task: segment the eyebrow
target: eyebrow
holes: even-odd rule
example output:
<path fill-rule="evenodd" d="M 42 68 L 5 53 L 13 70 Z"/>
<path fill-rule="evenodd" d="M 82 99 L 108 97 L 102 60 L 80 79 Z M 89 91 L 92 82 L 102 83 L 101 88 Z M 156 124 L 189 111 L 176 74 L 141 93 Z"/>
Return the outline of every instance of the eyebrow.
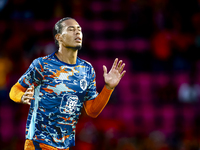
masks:
<path fill-rule="evenodd" d="M 75 26 L 70 26 L 67 28 L 75 28 Z M 79 25 L 77 28 L 81 28 Z"/>

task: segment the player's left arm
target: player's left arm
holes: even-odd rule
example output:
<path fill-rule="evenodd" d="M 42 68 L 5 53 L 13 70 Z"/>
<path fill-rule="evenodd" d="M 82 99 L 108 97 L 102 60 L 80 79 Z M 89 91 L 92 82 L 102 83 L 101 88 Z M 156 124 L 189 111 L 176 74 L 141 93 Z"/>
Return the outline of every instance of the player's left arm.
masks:
<path fill-rule="evenodd" d="M 84 102 L 84 106 L 87 114 L 92 117 L 94 117 L 94 118 L 98 116 L 104 108 L 108 102 L 113 91 L 116 86 L 117 86 L 121 79 L 124 75 L 126 71 L 122 69 L 124 69 L 125 63 L 122 64 L 122 60 L 121 59 L 118 63 L 118 59 L 116 58 L 110 71 L 107 74 L 107 70 L 106 66 L 103 66 L 104 74 L 103 73 L 105 84 L 105 86 L 104 87 L 97 97 L 93 100 L 91 100 Z"/>

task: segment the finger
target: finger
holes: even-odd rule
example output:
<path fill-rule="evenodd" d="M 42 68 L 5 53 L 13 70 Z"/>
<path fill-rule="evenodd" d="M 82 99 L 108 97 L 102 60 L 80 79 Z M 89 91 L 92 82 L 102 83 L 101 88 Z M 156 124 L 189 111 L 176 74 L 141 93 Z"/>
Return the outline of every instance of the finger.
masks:
<path fill-rule="evenodd" d="M 33 92 L 26 92 L 23 94 L 28 95 L 33 95 Z"/>
<path fill-rule="evenodd" d="M 34 85 L 32 85 L 31 88 L 34 92 Z"/>
<path fill-rule="evenodd" d="M 31 105 L 31 101 L 30 100 L 26 100 L 22 103 L 26 104 Z"/>
<path fill-rule="evenodd" d="M 26 91 L 29 92 L 27 91 L 31 91 L 31 88 L 28 88 Z"/>
<path fill-rule="evenodd" d="M 118 61 L 118 58 L 116 58 L 113 64 L 112 69 L 115 69 Z"/>
<path fill-rule="evenodd" d="M 24 94 L 23 98 L 24 100 L 31 99 L 35 99 L 31 96 L 25 96 Z"/>
<path fill-rule="evenodd" d="M 126 71 L 124 70 L 121 74 L 121 78 L 125 75 Z"/>
<path fill-rule="evenodd" d="M 29 88 L 25 91 L 28 92 L 32 92 L 34 90 L 31 88 Z"/>
<path fill-rule="evenodd" d="M 22 99 L 22 103 L 26 103 L 32 101 L 29 99 L 24 99 L 24 96 Z"/>
<path fill-rule="evenodd" d="M 107 68 L 104 64 L 103 67 L 104 74 L 107 74 Z"/>
<path fill-rule="evenodd" d="M 33 92 L 25 92 L 24 94 L 25 96 L 29 95 L 33 95 Z"/>
<path fill-rule="evenodd" d="M 32 85 L 31 87 L 26 90 L 28 91 L 34 91 L 34 86 Z"/>
<path fill-rule="evenodd" d="M 125 63 L 123 63 L 119 69 L 119 73 L 121 73 L 123 70 L 125 66 Z"/>
<path fill-rule="evenodd" d="M 22 98 L 26 99 L 33 98 L 33 95 L 29 95 L 31 94 L 27 95 L 23 95 L 25 96 Z"/>
<path fill-rule="evenodd" d="M 118 64 L 116 69 L 119 70 L 120 66 L 121 68 L 122 61 L 121 59 Z"/>

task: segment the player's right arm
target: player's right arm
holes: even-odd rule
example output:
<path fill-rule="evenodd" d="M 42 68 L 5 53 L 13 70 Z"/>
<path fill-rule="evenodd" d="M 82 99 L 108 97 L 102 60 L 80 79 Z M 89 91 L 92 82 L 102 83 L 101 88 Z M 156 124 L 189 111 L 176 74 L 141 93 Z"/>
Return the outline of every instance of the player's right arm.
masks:
<path fill-rule="evenodd" d="M 16 102 L 20 103 L 29 104 L 29 105 L 31 104 L 31 100 L 35 98 L 33 98 L 34 92 L 34 86 L 38 86 L 42 82 L 43 78 L 42 71 L 43 73 L 43 67 L 41 63 L 42 61 L 40 57 L 39 59 L 35 59 L 31 64 L 28 69 L 21 77 L 18 81 L 11 89 L 9 94 L 10 98 L 11 99 Z"/>
<path fill-rule="evenodd" d="M 31 104 L 31 100 L 35 98 L 33 98 L 34 92 L 34 88 L 33 84 L 30 88 L 25 88 L 21 85 L 20 84 L 18 81 L 11 89 L 9 94 L 10 98 L 11 99 L 16 102 L 21 103 L 27 104 L 29 105 Z"/>

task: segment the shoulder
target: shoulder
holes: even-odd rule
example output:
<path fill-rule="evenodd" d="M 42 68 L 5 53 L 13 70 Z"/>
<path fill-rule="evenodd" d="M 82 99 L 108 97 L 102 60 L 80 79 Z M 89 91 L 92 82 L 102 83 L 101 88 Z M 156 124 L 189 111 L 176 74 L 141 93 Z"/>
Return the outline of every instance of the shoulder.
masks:
<path fill-rule="evenodd" d="M 82 65 L 93 69 L 93 67 L 91 63 L 85 60 L 78 58 L 79 64 L 80 65 Z"/>
<path fill-rule="evenodd" d="M 95 75 L 95 71 L 91 63 L 85 60 L 78 58 L 79 62 L 79 65 L 81 65 L 85 67 L 89 74 L 94 75 Z"/>
<path fill-rule="evenodd" d="M 41 59 L 46 60 L 56 59 L 55 58 L 55 51 L 54 53 L 47 55 L 43 57 L 41 57 Z"/>
<path fill-rule="evenodd" d="M 54 59 L 54 53 L 52 54 L 41 57 L 39 57 L 33 60 L 32 64 L 36 66 L 39 65 L 41 65 L 46 61 Z"/>

